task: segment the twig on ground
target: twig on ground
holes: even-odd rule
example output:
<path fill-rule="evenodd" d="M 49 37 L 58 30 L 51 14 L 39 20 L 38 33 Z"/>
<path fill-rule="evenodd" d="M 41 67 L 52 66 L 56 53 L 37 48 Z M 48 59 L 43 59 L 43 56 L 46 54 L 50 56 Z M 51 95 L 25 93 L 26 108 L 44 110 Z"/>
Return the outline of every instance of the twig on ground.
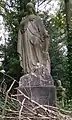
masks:
<path fill-rule="evenodd" d="M 10 87 L 7 91 L 6 94 L 5 101 L 2 113 L 2 116 L 4 116 L 6 104 L 7 102 L 8 95 L 13 86 L 16 81 L 17 80 L 14 80 Z"/>
<path fill-rule="evenodd" d="M 25 97 L 22 102 L 21 108 L 19 112 L 19 120 L 21 120 L 21 115 L 23 108 L 24 103 L 25 101 Z"/>

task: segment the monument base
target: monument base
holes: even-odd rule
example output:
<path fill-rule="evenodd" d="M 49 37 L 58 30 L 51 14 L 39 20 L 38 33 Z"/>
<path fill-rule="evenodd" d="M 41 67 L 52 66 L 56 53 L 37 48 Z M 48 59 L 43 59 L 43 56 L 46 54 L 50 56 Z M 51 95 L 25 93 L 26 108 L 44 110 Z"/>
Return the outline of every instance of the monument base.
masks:
<path fill-rule="evenodd" d="M 50 74 L 49 73 L 47 68 L 43 66 L 40 67 L 35 69 L 35 70 L 32 74 L 32 72 L 21 77 L 19 83 L 19 88 L 17 88 L 21 90 L 19 91 L 21 91 L 27 96 L 31 99 L 37 102 L 42 105 L 46 105 L 55 106 L 56 102 L 56 94 L 55 89 L 54 82 Z M 22 101 L 24 98 L 24 96 L 22 95 L 17 98 L 22 102 Z M 19 92 L 18 90 L 18 94 L 20 94 Z"/>

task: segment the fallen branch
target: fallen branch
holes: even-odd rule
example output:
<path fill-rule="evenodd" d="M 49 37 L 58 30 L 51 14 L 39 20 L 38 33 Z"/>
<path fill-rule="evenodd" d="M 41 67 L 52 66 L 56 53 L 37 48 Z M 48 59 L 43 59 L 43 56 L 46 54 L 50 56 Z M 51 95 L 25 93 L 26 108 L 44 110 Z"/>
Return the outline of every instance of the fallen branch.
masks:
<path fill-rule="evenodd" d="M 25 97 L 22 102 L 21 108 L 19 112 L 19 120 L 21 120 L 21 115 L 23 108 L 24 103 L 25 101 Z"/>
<path fill-rule="evenodd" d="M 6 94 L 5 101 L 2 113 L 2 116 L 4 116 L 6 104 L 7 102 L 8 95 L 13 86 L 16 81 L 17 80 L 14 80 L 10 87 L 7 91 Z"/>

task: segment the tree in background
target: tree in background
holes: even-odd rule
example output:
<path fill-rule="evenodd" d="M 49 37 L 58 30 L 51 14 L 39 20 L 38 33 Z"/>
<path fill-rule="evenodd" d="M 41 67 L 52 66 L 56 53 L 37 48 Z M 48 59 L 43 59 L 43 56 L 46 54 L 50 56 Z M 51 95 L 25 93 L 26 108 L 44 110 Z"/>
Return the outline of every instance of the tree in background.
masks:
<path fill-rule="evenodd" d="M 72 4 L 71 0 L 64 0 L 65 2 L 65 6 L 66 20 L 66 28 L 67 42 L 67 78 L 69 86 L 68 87 L 68 94 L 69 92 L 68 96 L 69 94 L 69 99 L 71 99 L 72 97 L 72 25 L 71 27 L 72 23 L 71 18 L 72 20 L 71 16 L 72 18 L 71 14 L 72 8 Z"/>

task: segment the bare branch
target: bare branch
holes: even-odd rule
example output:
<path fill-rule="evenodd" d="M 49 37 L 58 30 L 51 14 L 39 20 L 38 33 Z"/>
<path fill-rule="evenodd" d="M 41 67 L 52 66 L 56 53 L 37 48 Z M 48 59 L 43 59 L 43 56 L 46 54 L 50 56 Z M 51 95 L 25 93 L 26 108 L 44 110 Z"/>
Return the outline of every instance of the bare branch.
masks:
<path fill-rule="evenodd" d="M 25 101 L 25 97 L 22 102 L 21 108 L 19 112 L 19 120 L 21 120 L 21 115 L 23 108 L 24 103 Z"/>
<path fill-rule="evenodd" d="M 14 80 L 10 87 L 7 91 L 6 93 L 5 102 L 2 113 L 2 116 L 4 116 L 5 110 L 6 105 L 8 96 L 9 93 L 16 81 L 17 80 Z"/>
<path fill-rule="evenodd" d="M 48 0 L 43 0 L 41 4 L 39 6 L 43 4 L 43 3 L 47 1 Z M 53 0 L 50 0 L 46 3 L 48 4 Z"/>

